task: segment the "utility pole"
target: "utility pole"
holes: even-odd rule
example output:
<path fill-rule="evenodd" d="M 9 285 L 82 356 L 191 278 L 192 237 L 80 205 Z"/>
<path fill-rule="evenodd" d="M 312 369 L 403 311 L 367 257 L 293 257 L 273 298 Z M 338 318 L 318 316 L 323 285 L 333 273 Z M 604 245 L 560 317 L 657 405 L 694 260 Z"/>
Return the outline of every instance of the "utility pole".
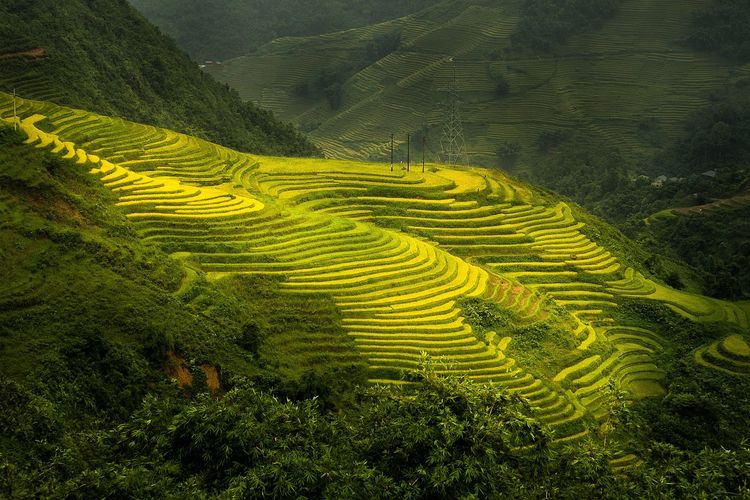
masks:
<path fill-rule="evenodd" d="M 14 130 L 18 131 L 17 130 L 17 118 L 16 97 L 16 91 L 14 87 L 13 92 L 13 114 Z"/>
<path fill-rule="evenodd" d="M 390 154 L 390 171 L 393 172 L 394 164 L 393 156 L 394 148 L 394 135 L 395 134 L 391 133 Z"/>
<path fill-rule="evenodd" d="M 452 57 L 448 61 L 452 64 L 453 77 L 452 81 L 447 90 L 447 100 L 445 103 L 445 120 L 443 128 L 443 135 L 441 139 L 441 158 L 444 163 L 452 165 L 461 163 L 468 164 L 468 158 L 465 149 L 465 142 L 463 134 L 460 113 L 460 102 L 458 94 L 458 89 L 455 64 Z"/>
<path fill-rule="evenodd" d="M 407 133 L 407 172 L 411 171 L 410 170 L 410 135 L 411 134 Z"/>
<path fill-rule="evenodd" d="M 425 152 L 426 138 L 423 134 L 422 139 L 422 173 L 425 173 Z"/>

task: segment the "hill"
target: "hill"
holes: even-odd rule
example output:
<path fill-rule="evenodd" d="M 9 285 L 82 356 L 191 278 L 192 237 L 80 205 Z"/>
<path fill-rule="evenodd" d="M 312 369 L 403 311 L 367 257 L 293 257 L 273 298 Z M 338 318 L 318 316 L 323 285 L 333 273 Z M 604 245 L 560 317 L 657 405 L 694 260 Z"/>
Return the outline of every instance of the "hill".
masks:
<path fill-rule="evenodd" d="M 210 281 L 237 274 L 282 277 L 281 288 L 293 294 L 330 294 L 343 315 L 342 324 L 370 364 L 372 380 L 398 380 L 398 369 L 414 367 L 422 350 L 448 363 L 445 368 L 532 394 L 556 408 L 544 417 L 552 423 L 570 424 L 599 408 L 601 398 L 593 397 L 587 412 L 585 396 L 595 396 L 610 375 L 644 396 L 660 392 L 661 371 L 649 358 L 655 347 L 664 348 L 663 334 L 643 328 L 652 320 L 641 318 L 635 330 L 627 312 L 639 309 L 630 302 L 660 303 L 692 321 L 728 322 L 745 331 L 748 327 L 747 305 L 725 302 L 671 289 L 650 277 L 641 264 L 648 256 L 607 226 L 570 205 L 490 170 L 454 169 L 432 164 L 406 172 L 378 164 L 250 156 L 167 131 L 31 101 L 22 101 L 20 125 L 31 141 L 82 164 L 90 163 L 105 185 L 114 191 L 138 234 L 149 244 L 192 260 Z M 539 365 L 528 349 L 535 344 L 558 361 Z M 570 395 L 542 382 L 563 382 L 573 375 Z M 488 312 L 498 308 L 510 310 L 485 324 Z M 620 347 L 609 335 L 629 339 Z M 3 106 L 6 117 L 10 106 L 7 94 Z M 526 360 L 530 367 L 510 356 L 510 352 Z M 492 333 L 493 327 L 503 328 L 504 333 Z M 632 356 L 634 363 L 619 363 Z"/>
<path fill-rule="evenodd" d="M 468 150 L 474 163 L 495 164 L 498 147 L 505 143 L 518 143 L 523 155 L 535 151 L 540 139 L 577 134 L 620 148 L 627 148 L 629 155 L 648 157 L 660 146 L 680 136 L 681 128 L 691 112 L 709 104 L 709 93 L 750 76 L 748 67 L 696 51 L 680 42 L 690 34 L 692 14 L 711 2 L 656 2 L 652 0 L 623 1 L 613 17 L 587 33 L 575 34 L 551 52 L 513 50 L 512 39 L 524 18 L 518 2 L 468 2 L 448 0 L 413 15 L 359 29 L 313 37 L 281 38 L 252 53 L 207 70 L 239 91 L 243 98 L 265 105 L 283 117 L 303 126 L 331 157 L 385 159 L 392 131 L 402 145 L 407 132 L 427 134 L 432 159 L 439 151 L 443 113 L 439 105 L 455 68 L 462 102 L 462 114 Z M 323 95 L 298 95 L 299 85 L 312 82 L 325 70 L 343 77 L 340 106 L 333 110 Z M 365 61 L 366 46 L 374 36 L 394 30 L 401 32 L 400 47 L 384 57 L 373 61 Z M 351 60 L 364 62 L 352 75 L 346 71 Z M 498 80 L 506 81 L 508 88 L 498 93 Z M 259 71 L 270 66 L 274 71 Z"/>
<path fill-rule="evenodd" d="M 12 0 L 0 4 L 0 87 L 9 93 L 14 89 L 25 97 L 43 99 L 180 130 L 248 151 L 293 155 L 316 155 L 319 151 L 291 127 L 276 120 L 272 114 L 251 104 L 243 103 L 236 94 L 206 75 L 169 39 L 163 35 L 124 0 L 107 0 L 58 2 L 47 0 L 32 3 Z"/>
<path fill-rule="evenodd" d="M 279 37 L 320 34 L 353 28 L 404 16 L 437 2 L 439 0 L 380 0 L 376 2 L 361 0 L 310 0 L 303 2 L 288 0 L 278 0 L 274 2 L 226 0 L 215 0 L 204 2 L 193 0 L 129 0 L 132 4 L 150 20 L 175 39 L 179 45 L 198 61 L 227 59 L 252 52 L 265 43 Z"/>
<path fill-rule="evenodd" d="M 723 491 L 741 491 L 744 471 L 740 437 L 746 428 L 749 304 L 719 301 L 669 288 L 640 266 L 649 256 L 615 230 L 573 205 L 491 170 L 440 165 L 392 170 L 386 164 L 249 155 L 167 130 L 37 101 L 19 100 L 19 122 L 27 146 L 3 139 L 3 211 L 8 214 L 1 254 L 11 270 L 2 299 L 4 392 L 3 433 L 14 437 L 1 442 L 4 491 L 38 496 L 41 483 L 51 496 L 84 492 L 94 496 L 212 491 L 306 491 L 310 496 L 375 487 L 380 473 L 387 489 L 438 494 L 450 487 L 520 494 L 535 448 L 544 464 L 538 494 L 547 488 L 612 495 L 703 491 L 691 481 L 651 481 L 668 473 L 689 478 L 694 467 L 716 467 L 716 454 L 692 455 L 690 450 L 726 445 Z M 591 438 L 592 457 L 583 461 L 547 448 Z M 192 401 L 163 385 L 166 359 L 168 371 L 185 384 Z M 385 385 L 347 401 L 348 385 L 364 381 Z M 0 93 L 0 117 L 12 122 L 12 97 Z M 425 479 L 419 450 L 433 455 L 435 474 Z M 435 376 L 453 374 L 491 386 L 438 381 Z M 637 455 L 606 448 L 615 437 L 622 449 L 637 451 L 649 465 L 639 469 Z M 212 400 L 200 386 L 229 391 L 224 399 Z M 340 411 L 328 414 L 307 397 L 314 395 Z M 653 458 L 642 443 L 668 441 Z M 444 484 L 441 466 L 455 467 L 457 478 Z M 627 488 L 612 471 L 633 468 Z M 579 477 L 596 462 L 591 483 L 583 487 Z M 642 429 L 627 415 L 636 412 L 649 419 Z M 470 473 L 480 462 L 492 481 Z M 310 469 L 316 478 L 334 474 L 326 485 L 309 478 Z M 510 480 L 497 482 L 511 464 L 515 464 Z M 404 457 L 382 453 L 404 446 Z M 43 472 L 51 456 L 58 472 Z M 100 437 L 95 449 L 89 449 L 91 432 Z M 408 374 L 414 369 L 428 370 L 422 378 Z M 282 405 L 273 393 L 295 400 Z M 709 395 L 722 392 L 721 406 Z"/>
<path fill-rule="evenodd" d="M 391 133 L 395 133 L 397 160 L 406 159 L 406 133 L 412 133 L 413 155 L 420 156 L 424 136 L 427 160 L 436 161 L 440 154 L 447 88 L 456 72 L 467 149 L 473 163 L 502 167 L 520 177 L 570 197 L 659 253 L 683 257 L 697 254 L 697 246 L 688 249 L 681 238 L 641 222 L 651 214 L 667 208 L 700 205 L 704 201 L 741 195 L 747 177 L 750 71 L 742 47 L 742 20 L 750 13 L 745 2 L 688 2 L 641 0 L 597 3 L 599 10 L 586 8 L 590 3 L 558 0 L 506 2 L 469 2 L 446 0 L 413 15 L 363 28 L 313 37 L 280 38 L 252 53 L 206 70 L 239 90 L 243 98 L 261 103 L 306 130 L 330 157 L 382 160 L 389 158 Z M 704 292 L 721 298 L 750 297 L 744 266 L 735 272 L 732 263 L 744 259 L 741 249 L 748 239 L 726 235 L 737 243 L 718 260 L 689 258 L 696 270 L 678 273 L 675 283 L 697 281 Z M 390 37 L 399 41 L 377 58 L 368 49 L 375 41 Z M 739 273 L 739 286 L 715 286 L 716 269 L 723 276 Z M 731 226 L 722 224 L 713 234 Z M 707 178 L 703 172 L 719 172 Z"/>

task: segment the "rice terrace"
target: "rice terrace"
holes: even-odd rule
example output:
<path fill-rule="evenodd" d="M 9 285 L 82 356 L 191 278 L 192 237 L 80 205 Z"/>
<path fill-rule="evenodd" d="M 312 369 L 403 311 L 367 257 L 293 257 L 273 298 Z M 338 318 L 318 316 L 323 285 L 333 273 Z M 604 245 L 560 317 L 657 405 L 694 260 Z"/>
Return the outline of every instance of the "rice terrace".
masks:
<path fill-rule="evenodd" d="M 738 0 L 376 0 L 213 0 L 0 1 L 0 498 L 402 498 L 406 499 L 561 498 L 749 498 L 750 484 L 750 49 L 747 43 L 750 8 Z"/>
<path fill-rule="evenodd" d="M 512 180 L 495 171 L 430 164 L 424 174 L 416 164 L 408 173 L 402 166 L 391 172 L 388 164 L 265 157 L 238 153 L 186 135 L 35 101 L 21 101 L 19 123 L 29 143 L 85 165 L 113 192 L 145 241 L 170 248 L 196 263 L 210 280 L 233 274 L 263 274 L 284 276 L 283 289 L 291 293 L 330 293 L 344 316 L 344 326 L 369 364 L 372 382 L 401 383 L 399 370 L 415 368 L 425 352 L 439 364 L 438 372 L 465 374 L 471 380 L 491 382 L 526 397 L 541 420 L 558 429 L 557 440 L 577 439 L 586 434 L 583 417 L 601 418 L 611 380 L 640 398 L 660 394 L 663 374 L 651 356 L 666 343 L 658 332 L 635 326 L 616 312 L 621 301 L 629 299 L 662 303 L 693 321 L 730 321 L 746 331 L 750 320 L 750 307 L 677 291 L 651 281 L 590 234 L 569 205 Z M 550 357 L 534 360 L 509 337 L 471 323 L 471 309 L 476 303 L 509 311 L 498 327 L 540 328 L 539 349 Z M 739 335 L 727 340 L 734 350 L 739 376 L 748 345 Z M 695 360 L 711 369 L 731 369 L 732 361 L 716 355 L 711 363 L 700 353 Z M 3 94 L 3 116 L 8 116 L 12 97 Z"/>

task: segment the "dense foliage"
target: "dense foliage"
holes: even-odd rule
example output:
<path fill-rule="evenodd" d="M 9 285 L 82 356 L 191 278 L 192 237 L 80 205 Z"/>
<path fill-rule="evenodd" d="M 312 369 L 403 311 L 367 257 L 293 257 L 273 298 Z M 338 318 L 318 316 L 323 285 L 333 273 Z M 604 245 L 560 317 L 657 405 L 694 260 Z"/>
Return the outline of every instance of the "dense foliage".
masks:
<path fill-rule="evenodd" d="M 268 1 L 264 0 L 129 0 L 152 21 L 177 40 L 178 44 L 199 61 L 236 57 L 253 52 L 261 45 L 275 38 L 286 36 L 322 34 L 376 23 L 410 14 L 438 2 L 438 0 L 380 0 L 375 2 L 364 0 L 315 0 L 311 1 L 287 0 Z"/>
<path fill-rule="evenodd" d="M 570 36 L 595 29 L 607 20 L 616 14 L 621 0 L 524 0 L 521 10 L 521 18 L 516 32 L 512 37 L 513 47 L 518 48 L 529 48 L 534 50 L 549 51 L 557 45 L 564 43 Z"/>
<path fill-rule="evenodd" d="M 675 256 L 683 260 L 694 267 L 703 271 L 703 289 L 708 295 L 733 300 L 741 299 L 750 295 L 750 274 L 748 270 L 750 262 L 750 208 L 746 207 L 720 210 L 687 216 L 678 216 L 652 222 L 648 229 L 655 237 L 657 241 L 668 242 Z"/>
<path fill-rule="evenodd" d="M 747 165 L 750 161 L 750 79 L 743 79 L 734 86 L 713 95 L 710 105 L 693 113 L 684 127 L 684 137 L 667 152 L 666 158 L 660 158 L 672 172 L 681 174 L 686 173 L 698 173 L 713 169 Z"/>
<path fill-rule="evenodd" d="M 689 44 L 697 49 L 717 52 L 726 57 L 743 62 L 750 61 L 750 4 L 744 0 L 714 0 L 710 6 L 695 13 L 692 22 L 692 31 L 688 38 Z"/>
<path fill-rule="evenodd" d="M 223 498 L 396 498 L 568 498 L 719 497 L 748 494 L 748 448 L 687 450 L 665 443 L 654 443 L 642 451 L 647 462 L 618 475 L 606 462 L 612 452 L 594 440 L 570 448 L 549 446 L 549 432 L 527 416 L 528 410 L 518 398 L 499 392 L 490 386 L 436 377 L 426 365 L 406 390 L 386 386 L 355 390 L 356 400 L 343 414 L 325 412 L 315 399 L 284 401 L 240 378 L 220 400 L 203 393 L 188 401 L 176 391 L 147 396 L 142 404 L 123 424 L 99 431 L 72 433 L 59 442 L 43 448 L 43 439 L 57 436 L 59 422 L 44 404 L 13 384 L 2 383 L 2 405 L 27 433 L 14 436 L 27 445 L 26 454 L 37 466 L 15 463 L 0 455 L 0 492 L 11 497 L 156 497 L 169 496 Z"/>
<path fill-rule="evenodd" d="M 0 4 L 0 83 L 8 93 L 14 88 L 24 97 L 44 99 L 105 114 L 121 116 L 135 121 L 153 124 L 207 138 L 218 143 L 251 152 L 300 156 L 316 156 L 320 152 L 291 126 L 277 121 L 272 114 L 249 103 L 243 103 L 235 92 L 220 84 L 204 73 L 166 37 L 149 23 L 124 0 L 106 0 L 57 2 L 49 0 L 30 2 L 11 0 Z M 38 48 L 43 49 L 43 58 L 25 56 L 10 57 L 11 54 Z"/>

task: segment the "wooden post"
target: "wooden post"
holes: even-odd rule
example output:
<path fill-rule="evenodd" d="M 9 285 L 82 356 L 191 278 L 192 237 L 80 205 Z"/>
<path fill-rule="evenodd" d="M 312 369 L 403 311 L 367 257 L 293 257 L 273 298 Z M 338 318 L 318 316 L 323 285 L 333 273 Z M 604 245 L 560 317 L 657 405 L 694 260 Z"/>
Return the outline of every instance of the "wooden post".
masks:
<path fill-rule="evenodd" d="M 394 166 L 393 156 L 394 140 L 394 135 L 395 134 L 391 133 L 391 140 L 390 159 L 390 170 L 392 173 Z"/>
<path fill-rule="evenodd" d="M 14 130 L 17 130 L 17 118 L 16 97 L 16 91 L 14 87 L 13 92 L 13 114 Z"/>
<path fill-rule="evenodd" d="M 422 141 L 422 173 L 425 173 L 425 152 L 426 138 L 423 134 Z"/>
<path fill-rule="evenodd" d="M 410 134 L 407 134 L 407 172 L 411 171 L 410 170 Z"/>

